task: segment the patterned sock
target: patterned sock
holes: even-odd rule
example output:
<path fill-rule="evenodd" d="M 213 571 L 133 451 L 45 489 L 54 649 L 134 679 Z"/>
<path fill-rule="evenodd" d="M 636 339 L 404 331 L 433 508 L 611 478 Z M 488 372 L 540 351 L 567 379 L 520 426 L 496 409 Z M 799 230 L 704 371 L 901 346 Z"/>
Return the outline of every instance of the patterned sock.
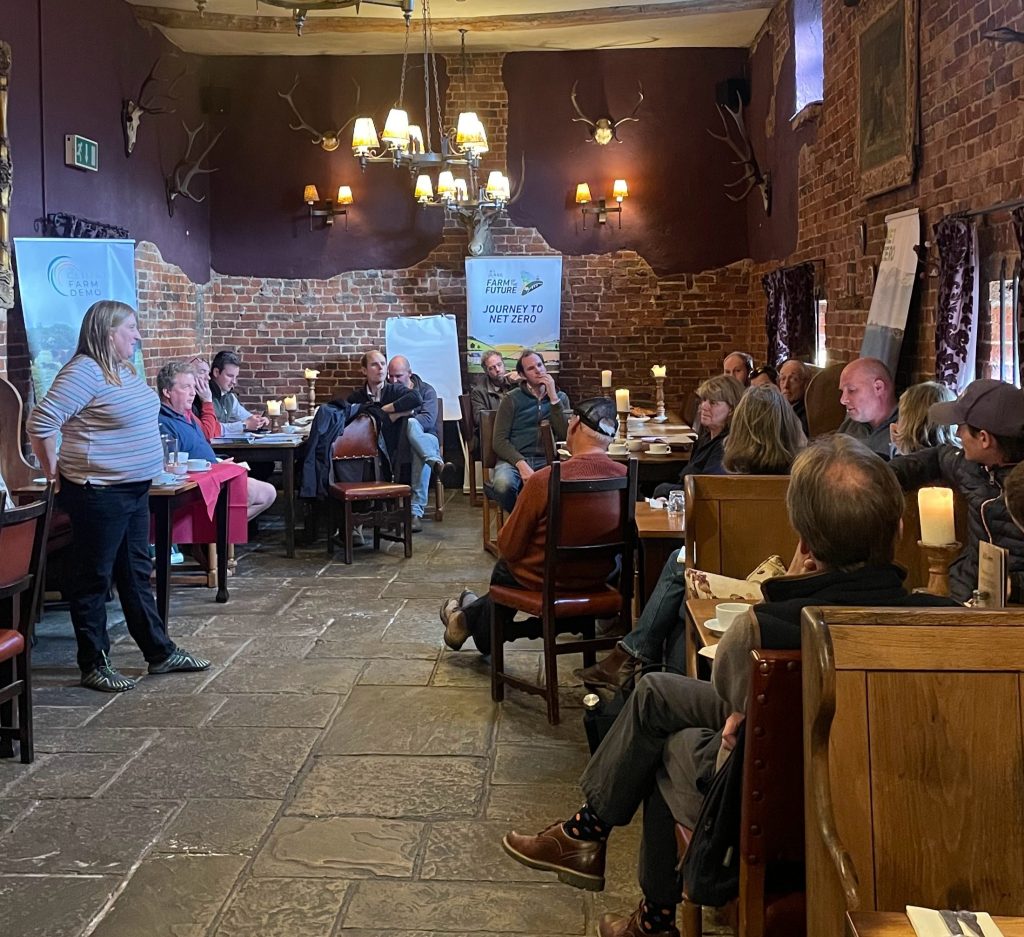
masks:
<path fill-rule="evenodd" d="M 585 803 L 574 816 L 563 823 L 563 831 L 572 838 L 587 841 L 603 842 L 609 837 L 611 826 L 605 822 Z"/>
<path fill-rule="evenodd" d="M 641 925 L 645 932 L 667 931 L 675 927 L 676 911 L 676 905 L 662 906 L 653 905 L 645 899 L 642 904 L 641 917 Z"/>

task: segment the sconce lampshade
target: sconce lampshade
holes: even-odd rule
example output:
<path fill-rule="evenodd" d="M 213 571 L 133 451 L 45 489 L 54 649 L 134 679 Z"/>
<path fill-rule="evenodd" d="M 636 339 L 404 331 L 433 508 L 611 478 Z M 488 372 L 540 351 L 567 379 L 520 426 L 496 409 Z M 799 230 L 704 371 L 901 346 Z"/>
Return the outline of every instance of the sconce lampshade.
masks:
<path fill-rule="evenodd" d="M 390 146 L 400 149 L 408 149 L 410 137 L 407 111 L 393 107 L 388 115 L 384 129 L 381 135 L 381 139 Z"/>
<path fill-rule="evenodd" d="M 466 180 L 462 178 L 454 179 L 455 198 L 459 201 L 468 201 L 468 188 Z"/>
<path fill-rule="evenodd" d="M 422 201 L 432 199 L 433 195 L 433 190 L 431 181 L 429 175 L 422 174 L 417 177 L 414 194 L 415 199 Z"/>
<path fill-rule="evenodd" d="M 454 196 L 456 190 L 454 176 L 450 169 L 439 172 L 437 188 L 437 194 L 441 196 L 450 197 Z"/>
<path fill-rule="evenodd" d="M 304 190 L 303 199 L 307 204 L 311 205 L 320 200 L 317 188 L 315 185 L 305 185 Z"/>
<path fill-rule="evenodd" d="M 589 203 L 592 199 L 588 183 L 579 183 L 577 186 L 575 200 L 577 204 L 584 204 Z"/>
<path fill-rule="evenodd" d="M 503 201 L 508 201 L 510 197 L 510 183 L 508 177 L 502 175 L 500 181 L 500 190 L 496 197 Z"/>
<path fill-rule="evenodd" d="M 366 117 L 356 118 L 353 129 L 352 150 L 357 153 L 378 147 L 379 142 L 376 130 L 372 118 Z"/>
<path fill-rule="evenodd" d="M 337 198 L 337 205 L 349 205 L 353 203 L 353 195 L 350 186 L 342 185 L 338 187 Z"/>
<path fill-rule="evenodd" d="M 502 180 L 503 176 L 500 171 L 495 170 L 490 172 L 487 181 L 485 188 L 485 192 L 488 198 L 499 198 L 502 190 Z"/>
<path fill-rule="evenodd" d="M 471 111 L 460 113 L 457 124 L 456 143 L 465 150 L 469 150 L 478 153 L 483 153 L 488 151 L 487 139 L 483 126 L 476 113 Z"/>
<path fill-rule="evenodd" d="M 626 180 L 622 179 L 615 179 L 613 185 L 613 198 L 620 203 L 625 198 L 629 196 Z"/>
<path fill-rule="evenodd" d="M 409 148 L 411 153 L 424 153 L 424 144 L 422 130 L 418 125 L 409 125 L 408 129 L 409 137 Z"/>

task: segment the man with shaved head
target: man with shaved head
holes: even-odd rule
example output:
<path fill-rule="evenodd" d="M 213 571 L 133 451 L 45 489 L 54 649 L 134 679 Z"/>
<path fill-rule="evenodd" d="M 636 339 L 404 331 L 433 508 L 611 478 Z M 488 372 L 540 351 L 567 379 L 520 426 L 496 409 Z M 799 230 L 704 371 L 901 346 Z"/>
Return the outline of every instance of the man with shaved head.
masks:
<path fill-rule="evenodd" d="M 807 364 L 797 359 L 789 359 L 783 363 L 778 373 L 778 386 L 783 396 L 791 406 L 800 421 L 806 435 L 810 438 L 804 397 L 811 377 L 811 371 Z"/>
<path fill-rule="evenodd" d="M 897 403 L 893 379 L 886 365 L 876 358 L 860 358 L 847 365 L 840 375 L 840 402 L 847 410 L 847 417 L 839 427 L 838 432 L 860 439 L 873 451 L 886 460 L 891 458 L 892 450 L 889 426 L 895 422 L 898 416 Z"/>
<path fill-rule="evenodd" d="M 439 427 L 443 426 L 442 417 L 438 412 L 438 401 L 435 389 L 412 372 L 410 362 L 405 356 L 395 355 L 388 364 L 387 378 L 388 384 L 396 384 L 419 393 L 422 402 L 416 411 L 391 413 L 391 419 L 396 421 L 406 417 L 404 436 L 411 451 L 411 485 L 413 492 L 411 511 L 413 516 L 412 532 L 421 531 L 433 471 L 442 472 L 446 465 L 441 456 Z"/>

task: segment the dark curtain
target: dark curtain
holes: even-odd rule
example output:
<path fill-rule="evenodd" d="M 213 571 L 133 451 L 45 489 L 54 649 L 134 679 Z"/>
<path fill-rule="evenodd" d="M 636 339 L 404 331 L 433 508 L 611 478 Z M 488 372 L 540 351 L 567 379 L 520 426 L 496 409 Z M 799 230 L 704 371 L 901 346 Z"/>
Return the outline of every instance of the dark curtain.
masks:
<path fill-rule="evenodd" d="M 806 263 L 776 270 L 762 277 L 762 284 L 767 298 L 766 317 L 767 350 L 766 363 L 776 367 L 789 358 L 810 359 L 815 346 L 815 272 L 813 263 Z"/>
<path fill-rule="evenodd" d="M 975 361 L 969 360 L 974 343 L 973 338 L 977 328 L 977 312 L 974 301 L 976 272 L 974 252 L 974 225 L 966 218 L 946 217 L 933 226 L 939 257 L 939 285 L 937 306 L 935 339 L 936 355 L 935 380 L 958 392 L 974 377 Z"/>
<path fill-rule="evenodd" d="M 36 221 L 36 226 L 46 237 L 109 239 L 126 239 L 130 236 L 128 229 L 120 226 L 88 220 L 68 213 L 52 213 Z"/>

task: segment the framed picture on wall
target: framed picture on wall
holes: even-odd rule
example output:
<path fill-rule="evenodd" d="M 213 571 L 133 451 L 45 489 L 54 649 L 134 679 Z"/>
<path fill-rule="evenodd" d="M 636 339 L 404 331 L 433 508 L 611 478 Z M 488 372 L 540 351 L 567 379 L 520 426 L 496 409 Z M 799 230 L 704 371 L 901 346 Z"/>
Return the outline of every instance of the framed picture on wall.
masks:
<path fill-rule="evenodd" d="M 893 0 L 880 5 L 877 15 L 863 24 L 858 36 L 857 53 L 858 116 L 857 139 L 862 198 L 868 198 L 910 184 L 914 178 L 918 137 L 919 107 L 918 80 L 918 20 L 919 0 Z"/>

